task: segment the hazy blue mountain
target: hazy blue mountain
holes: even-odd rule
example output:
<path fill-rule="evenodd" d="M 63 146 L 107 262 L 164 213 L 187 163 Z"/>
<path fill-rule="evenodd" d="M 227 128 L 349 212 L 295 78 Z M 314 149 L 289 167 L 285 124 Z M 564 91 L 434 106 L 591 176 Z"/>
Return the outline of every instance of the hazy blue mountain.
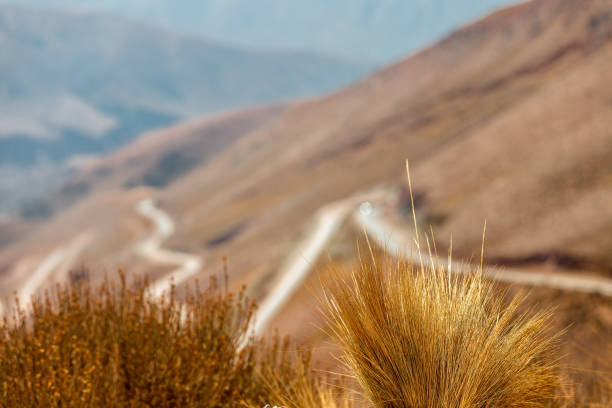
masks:
<path fill-rule="evenodd" d="M 365 72 L 364 66 L 332 57 L 325 57 L 306 52 L 257 52 L 217 45 L 194 36 L 178 35 L 168 30 L 94 11 L 62 10 L 3 5 L 0 9 L 0 150 L 0 163 L 26 163 L 47 159 L 58 161 L 76 153 L 108 151 L 150 128 L 167 124 L 185 117 L 250 104 L 287 99 L 329 91 L 356 79 Z"/>
<path fill-rule="evenodd" d="M 312 50 L 359 59 L 384 63 L 402 56 L 448 32 L 459 25 L 499 6 L 512 3 L 512 0 L 17 0 L 21 3 L 30 3 L 54 5 L 82 5 L 102 8 L 134 17 L 197 33 L 212 39 L 247 47 L 262 49 L 297 49 Z"/>

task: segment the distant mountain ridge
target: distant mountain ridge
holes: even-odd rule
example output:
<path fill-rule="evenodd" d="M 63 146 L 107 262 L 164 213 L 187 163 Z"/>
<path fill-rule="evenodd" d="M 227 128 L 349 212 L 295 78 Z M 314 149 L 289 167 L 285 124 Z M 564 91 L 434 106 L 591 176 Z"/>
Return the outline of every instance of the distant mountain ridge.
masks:
<path fill-rule="evenodd" d="M 0 114 L 0 163 L 28 164 L 41 160 L 59 161 L 77 153 L 104 152 L 112 150 L 146 130 L 169 124 L 179 119 L 235 107 L 312 95 L 331 91 L 360 77 L 367 70 L 364 65 L 303 52 L 254 52 L 216 45 L 197 38 L 177 34 L 151 26 L 96 12 L 47 9 L 0 5 L 0 103 L 4 108 Z"/>
<path fill-rule="evenodd" d="M 432 42 L 466 22 L 498 7 L 516 2 L 512 0 L 318 0 L 299 1 L 277 0 L 152 0 L 146 1 L 102 0 L 20 0 L 32 4 L 86 6 L 106 10 L 144 20 L 163 24 L 169 27 L 179 28 L 219 41 L 253 49 L 301 49 L 348 57 L 357 60 L 387 63 Z"/>

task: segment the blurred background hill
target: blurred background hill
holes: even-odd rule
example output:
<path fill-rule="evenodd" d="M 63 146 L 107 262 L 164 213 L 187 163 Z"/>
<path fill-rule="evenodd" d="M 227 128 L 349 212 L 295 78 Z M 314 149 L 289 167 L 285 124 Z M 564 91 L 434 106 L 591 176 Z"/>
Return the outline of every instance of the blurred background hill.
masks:
<path fill-rule="evenodd" d="M 190 117 L 251 104 L 277 101 L 329 92 L 358 78 L 368 70 L 368 65 L 309 52 L 254 51 L 224 46 L 193 36 L 180 35 L 165 29 L 98 12 L 67 9 L 43 9 L 0 5 L 0 69 L 3 73 L 0 88 L 0 172 L 13 181 L 0 183 L 0 192 L 7 198 L 0 205 L 0 211 L 13 210 L 24 202 L 20 199 L 59 182 L 68 170 L 58 165 L 79 155 L 113 151 L 144 131 Z M 25 193 L 18 185 L 30 185 Z"/>
<path fill-rule="evenodd" d="M 175 246 L 214 260 L 225 253 L 233 255 L 236 276 L 272 277 L 283 256 L 302 234 L 301 227 L 319 207 L 381 183 L 403 189 L 403 160 L 409 158 L 416 172 L 415 185 L 421 198 L 419 212 L 425 225 L 431 224 L 443 238 L 455 234 L 455 251 L 468 258 L 478 252 L 484 217 L 489 220 L 488 246 L 492 259 L 505 262 L 556 262 L 607 274 L 612 270 L 609 250 L 611 217 L 611 140 L 606 122 L 612 108 L 608 87 L 599 86 L 609 80 L 612 5 L 605 1 L 543 0 L 508 8 L 458 30 L 438 43 L 343 90 L 318 99 L 248 109 L 195 120 L 166 129 L 146 133 L 126 147 L 83 166 L 58 189 L 21 210 L 25 223 L 58 215 L 37 229 L 57 238 L 57 225 L 69 232 L 95 227 L 99 218 L 104 229 L 111 227 L 99 211 L 100 203 L 116 196 L 117 212 L 126 214 L 112 221 L 113 240 L 123 252 L 122 240 L 115 239 L 134 219 L 133 198 L 153 194 L 177 220 L 177 231 L 171 242 Z M 105 246 L 95 257 L 121 259 Z M 28 250 L 27 240 L 14 247 L 14 256 Z M 11 236 L 28 229 L 12 226 Z M 408 204 L 397 202 L 398 214 Z"/>
<path fill-rule="evenodd" d="M 196 116 L 249 105 L 280 101 L 330 92 L 358 79 L 368 72 L 433 41 L 454 28 L 504 2 L 500 0 L 466 3 L 460 7 L 448 0 L 432 2 L 376 1 L 305 2 L 195 1 L 180 2 L 164 1 L 19 0 L 15 2 L 0 2 L 0 65 L 3 75 L 0 87 L 0 171 L 0 213 L 20 213 L 24 206 L 36 209 L 36 199 L 55 189 L 92 156 L 113 151 L 145 131 Z"/>
<path fill-rule="evenodd" d="M 59 160 L 78 152 L 108 151 L 147 129 L 169 124 L 179 119 L 233 107 L 311 95 L 331 90 L 355 79 L 365 71 L 365 67 L 338 59 L 297 52 L 293 53 L 254 52 L 220 46 L 197 38 L 178 35 L 168 31 L 105 14 L 49 9 L 45 10 L 2 6 L 0 10 L 0 30 L 2 41 L 2 104 L 8 108 L 3 111 L 0 130 L 0 162 L 30 163 L 41 157 Z"/>
<path fill-rule="evenodd" d="M 323 0 L 299 1 L 269 0 L 254 1 L 246 0 L 186 0 L 178 2 L 169 0 L 133 1 L 107 0 L 20 0 L 24 4 L 67 6 L 78 6 L 93 9 L 103 9 L 119 14 L 163 25 L 170 28 L 192 33 L 226 44 L 231 44 L 244 48 L 264 50 L 307 50 L 350 59 L 354 61 L 385 64 L 429 43 L 467 21 L 504 4 L 511 4 L 511 0 L 472 0 L 459 2 L 452 0 L 352 0 L 327 1 Z"/>

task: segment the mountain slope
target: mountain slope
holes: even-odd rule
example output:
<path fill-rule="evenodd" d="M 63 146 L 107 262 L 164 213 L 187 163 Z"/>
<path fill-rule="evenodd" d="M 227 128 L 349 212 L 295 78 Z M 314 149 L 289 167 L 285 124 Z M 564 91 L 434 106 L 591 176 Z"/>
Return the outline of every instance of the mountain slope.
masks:
<path fill-rule="evenodd" d="M 0 263 L 15 274 L 14 260 L 31 248 L 50 248 L 54 238 L 70 236 L 64 227 L 69 224 L 77 231 L 96 229 L 101 245 L 92 246 L 82 260 L 118 259 L 139 269 L 147 267 L 127 253 L 123 244 L 143 239 L 147 226 L 135 216 L 134 203 L 144 196 L 153 195 L 176 221 L 176 233 L 165 246 L 200 255 L 214 271 L 222 255 L 229 255 L 233 283 L 252 282 L 260 294 L 274 279 L 279 265 L 303 234 L 314 212 L 326 204 L 380 183 L 403 184 L 405 158 L 411 159 L 416 191 L 425 198 L 419 212 L 434 223 L 434 229 L 443 243 L 452 231 L 456 255 L 467 256 L 479 250 L 484 218 L 488 220 L 487 249 L 492 260 L 555 252 L 594 259 L 603 266 L 601 273 L 608 273 L 612 197 L 610 174 L 612 91 L 604 85 L 612 80 L 612 5 L 606 0 L 542 0 L 506 9 L 462 29 L 432 47 L 341 92 L 321 99 L 291 105 L 278 117 L 237 140 L 219 154 L 160 190 L 105 191 L 92 195 L 45 226 L 19 247 L 13 246 L 0 253 Z M 97 220 L 97 212 L 114 201 L 113 217 Z"/>
<path fill-rule="evenodd" d="M 22 218 L 34 220 L 48 218 L 58 212 L 65 211 L 73 204 L 91 194 L 111 190 L 123 190 L 141 186 L 146 187 L 161 188 L 166 187 L 187 174 L 195 168 L 203 165 L 241 138 L 279 116 L 287 106 L 281 105 L 258 106 L 211 116 L 184 122 L 171 127 L 147 132 L 122 149 L 112 154 L 86 161 L 78 172 L 72 176 L 56 190 L 30 202 L 21 209 Z"/>
<path fill-rule="evenodd" d="M 28 8 L 0 5 L 0 69 L 3 75 L 0 85 L 0 103 L 6 107 L 0 114 L 0 163 L 30 164 L 42 159 L 61 160 L 77 153 L 110 151 L 146 130 L 168 124 L 182 118 L 244 105 L 311 95 L 332 90 L 355 79 L 364 72 L 365 67 L 333 58 L 298 52 L 253 52 L 220 46 L 192 37 L 179 35 L 150 26 L 95 12 Z"/>
<path fill-rule="evenodd" d="M 189 214 L 174 241 L 195 250 L 231 254 L 239 270 L 258 269 L 272 271 L 287 247 L 278 242 L 294 242 L 301 232 L 296 223 L 308 219 L 319 206 L 376 183 L 404 180 L 404 159 L 410 159 L 415 170 L 415 186 L 426 196 L 427 210 L 445 220 L 435 227 L 443 240 L 452 232 L 459 255 L 469 256 L 480 247 L 483 219 L 488 215 L 488 251 L 494 259 L 556 250 L 572 252 L 574 256 L 604 258 L 609 252 L 610 193 L 610 136 L 605 118 L 610 118 L 612 94 L 602 85 L 610 81 L 612 5 L 605 1 L 546 0 L 509 8 L 457 32 L 435 46 L 336 95 L 292 108 L 276 122 L 244 139 L 218 159 L 174 185 L 162 196 L 173 214 Z M 210 248 L 205 244 L 228 230 L 239 228 L 232 241 L 219 248 Z M 590 182 L 580 187 L 573 199 L 567 199 L 578 183 L 566 177 L 577 173 Z M 494 165 L 512 160 L 515 171 L 507 172 Z M 555 234 L 555 223 L 566 216 L 563 235 Z M 463 200 L 450 194 L 462 186 Z M 538 224 L 542 229 L 541 235 L 529 235 Z M 505 191 L 494 205 L 497 188 Z M 534 208 L 524 203 L 528 197 L 537 204 Z M 581 101 L 582 109 L 573 109 L 575 101 Z M 485 162 L 488 174 L 480 175 Z M 532 230 L 518 227 L 529 223 Z M 503 182 L 495 187 L 498 175 Z M 531 143 L 538 140 L 537 150 Z"/>
<path fill-rule="evenodd" d="M 2 292 L 6 294 L 19 289 L 39 267 L 49 259 L 57 260 L 57 252 L 64 254 L 49 272 L 46 282 L 65 279 L 70 268 L 82 269 L 83 262 L 95 272 L 91 279 L 101 279 L 103 270 L 127 268 L 131 271 L 146 273 L 153 279 L 159 273 L 171 270 L 163 265 L 152 266 L 136 253 L 135 244 L 150 233 L 151 227 L 136 214 L 136 201 L 154 195 L 153 188 L 172 184 L 176 178 L 186 177 L 194 167 L 201 166 L 255 129 L 273 121 L 287 108 L 283 104 L 244 109 L 182 123 L 166 129 L 146 133 L 119 151 L 83 165 L 81 170 L 57 191 L 27 209 L 31 218 L 48 217 L 44 223 L 24 223 L 11 218 L 0 219 L 0 276 Z M 84 247 L 79 242 L 88 243 Z"/>

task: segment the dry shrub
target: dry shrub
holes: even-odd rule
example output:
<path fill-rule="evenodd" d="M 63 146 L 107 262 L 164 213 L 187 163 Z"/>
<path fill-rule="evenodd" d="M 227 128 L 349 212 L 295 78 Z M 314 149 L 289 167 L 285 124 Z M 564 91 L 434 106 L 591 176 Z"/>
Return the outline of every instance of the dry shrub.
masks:
<path fill-rule="evenodd" d="M 62 406 L 68 407 L 261 407 L 268 403 L 296 408 L 348 408 L 348 399 L 326 382 L 326 377 L 312 371 L 309 351 L 291 351 L 288 340 L 281 342 L 277 336 L 270 341 L 244 340 L 255 311 L 255 304 L 244 296 L 244 290 L 235 295 L 220 289 L 214 276 L 204 291 L 197 285 L 186 289 L 186 295 L 179 301 L 173 289 L 166 298 L 154 299 L 148 294 L 149 282 L 141 280 L 128 285 L 122 273 L 118 282 L 107 281 L 96 290 L 84 281 L 71 281 L 40 298 L 33 298 L 29 314 L 17 303 L 12 319 L 5 317 L 0 332 L 0 407 Z"/>
<path fill-rule="evenodd" d="M 1 329 L 0 348 L 0 405 L 6 407 L 35 406 L 88 407 L 128 406 L 133 407 L 233 407 L 266 401 L 267 397 L 257 368 L 265 354 L 259 351 L 266 346 L 250 341 L 242 351 L 236 350 L 256 307 L 242 292 L 235 295 L 219 289 L 213 277 L 205 291 L 196 286 L 189 290 L 184 303 L 179 303 L 173 291 L 167 298 L 155 300 L 148 296 L 146 281 L 127 286 L 122 275 L 119 283 L 107 282 L 95 291 L 86 283 L 72 282 L 59 287 L 41 299 L 34 299 L 29 316 L 22 310 L 9 319 L 5 319 Z"/>
<path fill-rule="evenodd" d="M 332 332 L 341 340 L 346 364 L 356 377 L 368 399 L 377 407 L 433 408 L 492 407 L 543 407 L 557 405 L 556 394 L 559 387 L 558 364 L 554 357 L 557 349 L 557 337 L 550 335 L 550 312 L 520 312 L 519 307 L 524 300 L 522 296 L 514 297 L 507 305 L 491 282 L 484 279 L 480 270 L 461 276 L 449 274 L 443 265 L 416 266 L 406 262 L 375 255 L 369 250 L 370 257 L 361 256 L 358 266 L 345 277 L 337 270 L 327 285 L 325 301 L 329 309 L 329 321 Z"/>

